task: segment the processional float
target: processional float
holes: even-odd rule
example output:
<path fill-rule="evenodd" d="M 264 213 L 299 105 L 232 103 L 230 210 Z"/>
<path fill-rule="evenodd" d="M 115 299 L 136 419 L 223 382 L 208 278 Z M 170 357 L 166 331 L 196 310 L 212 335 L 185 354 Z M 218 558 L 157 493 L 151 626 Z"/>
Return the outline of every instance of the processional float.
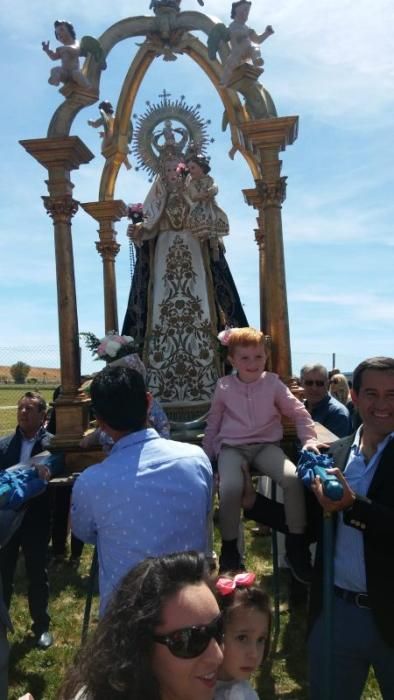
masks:
<path fill-rule="evenodd" d="M 101 255 L 103 268 L 105 331 L 119 330 L 115 262 L 119 247 L 115 225 L 128 213 L 126 204 L 115 197 L 116 180 L 122 164 L 144 165 L 155 179 L 152 187 L 149 218 L 145 211 L 138 255 L 142 267 L 144 255 L 154 270 L 156 252 L 148 240 L 157 237 L 155 246 L 164 245 L 156 230 L 165 215 L 173 218 L 166 228 L 174 233 L 164 248 L 169 259 L 196 260 L 194 249 L 200 245 L 200 264 L 209 285 L 216 289 L 215 266 L 225 268 L 219 236 L 188 236 L 191 244 L 185 254 L 182 236 L 176 237 L 176 214 L 186 217 L 182 231 L 190 224 L 193 188 L 204 184 L 178 178 L 177 185 L 167 187 L 160 158 L 166 150 L 183 163 L 199 150 L 203 156 L 207 141 L 202 117 L 182 99 L 173 101 L 165 90 L 159 101 L 141 117 L 132 140 L 130 126 L 137 93 L 147 71 L 156 60 L 172 61 L 184 53 L 199 65 L 215 88 L 224 108 L 223 127 L 229 129 L 232 144 L 230 158 L 239 151 L 248 163 L 255 183 L 254 188 L 243 190 L 245 201 L 257 211 L 257 226 L 254 232 L 259 254 L 259 295 L 261 328 L 271 339 L 271 368 L 285 380 L 292 374 L 282 232 L 281 207 L 286 195 L 286 177 L 282 176 L 279 154 L 297 138 L 298 116 L 278 117 L 271 97 L 259 81 L 263 68 L 259 45 L 274 32 L 269 26 L 260 36 L 246 24 L 251 3 L 243 0 L 232 4 L 231 22 L 228 27 L 200 11 L 181 12 L 180 0 L 154 0 L 150 5 L 151 15 L 130 17 L 113 24 L 99 38 L 85 37 L 78 43 L 72 24 L 59 19 L 55 24 L 56 37 L 62 45 L 53 51 L 45 41 L 42 48 L 51 60 L 61 63 L 50 72 L 49 84 L 63 84 L 59 91 L 65 98 L 52 117 L 46 138 L 25 140 L 20 143 L 48 172 L 48 195 L 43 197 L 44 205 L 53 222 L 55 245 L 62 391 L 56 402 L 57 431 L 52 448 L 64 450 L 68 469 L 72 471 L 97 460 L 97 456 L 87 452 L 82 457 L 78 445 L 88 426 L 90 400 L 80 388 L 80 350 L 72 239 L 72 220 L 80 204 L 73 196 L 71 171 L 89 163 L 94 156 L 78 136 L 69 136 L 74 117 L 83 109 L 99 101 L 101 72 L 110 64 L 112 49 L 121 41 L 135 37 L 143 38 L 126 74 L 115 109 L 107 100 L 100 102 L 100 119 L 90 124 L 103 127 L 102 153 L 105 159 L 97 201 L 81 203 L 82 208 L 98 223 L 97 251 Z M 212 378 L 199 395 L 160 397 L 172 417 L 186 421 L 201 416 L 219 369 L 213 346 L 207 343 L 208 360 L 203 374 Z M 159 394 L 163 390 L 161 367 L 163 358 L 156 331 L 165 322 L 169 333 L 171 320 L 151 316 L 146 321 L 143 353 L 145 361 L 150 352 L 150 380 Z M 209 311 L 219 324 L 229 322 L 223 304 L 213 306 L 207 294 Z M 222 210 L 216 200 L 211 202 L 221 235 L 226 233 Z M 188 202 L 188 212 L 182 211 L 182 199 Z M 163 214 L 170 200 L 176 206 Z M 207 36 L 205 44 L 194 32 Z M 80 56 L 87 57 L 81 68 L 79 62 Z M 156 293 L 150 284 L 148 294 Z"/>

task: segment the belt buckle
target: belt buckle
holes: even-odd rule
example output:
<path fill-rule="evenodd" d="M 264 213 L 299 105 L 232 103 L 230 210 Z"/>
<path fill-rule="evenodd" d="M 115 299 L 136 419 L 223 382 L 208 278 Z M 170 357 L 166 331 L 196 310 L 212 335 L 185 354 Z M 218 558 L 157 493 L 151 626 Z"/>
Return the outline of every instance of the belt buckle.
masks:
<path fill-rule="evenodd" d="M 357 607 L 367 609 L 369 609 L 368 600 L 368 595 L 364 593 L 357 593 L 355 596 L 354 601 Z M 362 602 L 364 599 L 364 603 Z"/>

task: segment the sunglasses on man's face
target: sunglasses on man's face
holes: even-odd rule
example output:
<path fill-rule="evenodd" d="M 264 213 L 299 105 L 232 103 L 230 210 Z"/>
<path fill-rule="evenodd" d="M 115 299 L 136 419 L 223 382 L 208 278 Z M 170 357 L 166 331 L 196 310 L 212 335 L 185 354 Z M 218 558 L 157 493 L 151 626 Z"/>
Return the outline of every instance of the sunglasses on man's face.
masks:
<path fill-rule="evenodd" d="M 191 659 L 200 656 L 208 647 L 213 638 L 220 646 L 223 642 L 223 615 L 221 614 L 210 623 L 203 625 L 188 627 L 172 632 L 167 635 L 154 635 L 153 640 L 161 644 L 164 644 L 175 657 L 186 659 Z"/>
<path fill-rule="evenodd" d="M 308 387 L 313 387 L 311 386 L 315 385 L 318 387 L 322 387 L 325 385 L 325 381 L 323 380 L 314 380 L 308 379 L 310 380 L 304 380 L 304 385 Z"/>

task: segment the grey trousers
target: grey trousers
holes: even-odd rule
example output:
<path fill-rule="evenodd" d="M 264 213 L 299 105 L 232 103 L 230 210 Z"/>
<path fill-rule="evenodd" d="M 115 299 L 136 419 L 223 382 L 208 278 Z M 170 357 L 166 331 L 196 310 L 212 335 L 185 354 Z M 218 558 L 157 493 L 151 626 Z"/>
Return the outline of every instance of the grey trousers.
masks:
<path fill-rule="evenodd" d="M 283 488 L 284 505 L 287 525 L 291 533 L 300 534 L 304 532 L 306 524 L 306 518 L 303 486 L 296 473 L 296 467 L 286 456 L 282 449 L 277 444 L 251 444 L 233 446 L 223 445 L 220 451 L 218 459 L 218 465 L 220 481 L 219 488 L 220 497 L 219 514 L 219 523 L 222 539 L 231 540 L 237 538 L 240 519 L 241 502 L 244 483 L 241 466 L 246 463 L 261 475 L 267 475 Z"/>

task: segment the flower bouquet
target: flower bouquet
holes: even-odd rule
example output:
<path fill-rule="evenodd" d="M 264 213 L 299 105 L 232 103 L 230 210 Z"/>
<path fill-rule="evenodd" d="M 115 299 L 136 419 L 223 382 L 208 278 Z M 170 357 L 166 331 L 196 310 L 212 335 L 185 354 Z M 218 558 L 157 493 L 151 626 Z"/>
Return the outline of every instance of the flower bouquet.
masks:
<path fill-rule="evenodd" d="M 134 339 L 130 336 L 120 335 L 115 331 L 110 331 L 105 337 L 100 339 L 92 333 L 79 333 L 84 338 L 87 348 L 89 349 L 96 360 L 103 360 L 110 363 L 121 358 L 131 354 L 135 349 Z"/>
<path fill-rule="evenodd" d="M 136 204 L 132 204 L 128 205 L 128 218 L 132 220 L 133 224 L 137 224 L 142 222 L 143 220 L 143 204 L 141 203 L 134 203 Z"/>

